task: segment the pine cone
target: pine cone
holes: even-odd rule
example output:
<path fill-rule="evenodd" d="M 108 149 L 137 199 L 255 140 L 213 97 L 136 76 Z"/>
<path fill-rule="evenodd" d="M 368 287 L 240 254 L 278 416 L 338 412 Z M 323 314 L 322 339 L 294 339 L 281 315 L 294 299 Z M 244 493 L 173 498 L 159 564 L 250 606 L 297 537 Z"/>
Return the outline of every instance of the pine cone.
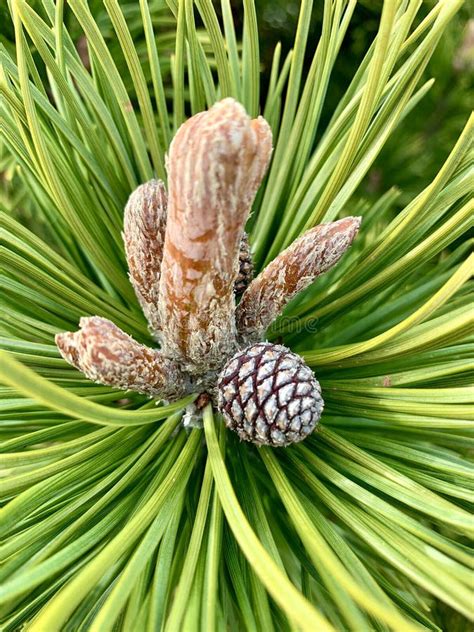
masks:
<path fill-rule="evenodd" d="M 234 355 L 221 372 L 218 382 L 218 406 L 227 426 L 236 431 L 241 439 L 260 445 L 286 446 L 303 440 L 314 430 L 323 410 L 323 403 L 320 386 L 313 373 L 300 357 L 282 346 L 265 342 L 252 345 Z"/>
<path fill-rule="evenodd" d="M 253 270 L 254 272 L 252 257 L 247 233 L 244 232 L 240 245 L 239 260 L 239 272 L 234 285 L 234 291 L 236 295 L 241 295 L 245 291 L 253 277 Z"/>

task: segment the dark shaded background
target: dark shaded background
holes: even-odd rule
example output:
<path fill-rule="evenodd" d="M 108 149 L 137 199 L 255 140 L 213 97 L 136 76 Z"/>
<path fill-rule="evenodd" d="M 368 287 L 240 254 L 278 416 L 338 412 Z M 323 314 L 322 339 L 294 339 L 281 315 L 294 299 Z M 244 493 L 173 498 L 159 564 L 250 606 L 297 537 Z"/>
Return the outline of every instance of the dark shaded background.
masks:
<path fill-rule="evenodd" d="M 471 20 L 471 42 L 467 35 L 467 26 L 470 15 L 469 3 L 465 3 L 450 24 L 428 66 L 423 81 L 435 76 L 435 84 L 424 98 L 403 122 L 395 134 L 389 140 L 359 189 L 359 193 L 368 198 L 376 198 L 394 185 L 402 191 L 397 203 L 403 205 L 424 187 L 434 176 L 454 145 L 472 109 L 474 77 L 474 20 Z M 319 128 L 321 134 L 324 130 L 337 104 L 350 82 L 365 53 L 376 35 L 383 3 L 382 0 L 359 0 L 333 71 Z M 301 0 L 255 0 L 260 33 L 262 78 L 262 101 L 265 95 L 274 49 L 279 41 L 282 45 L 282 60 L 293 45 Z M 138 1 L 120 0 L 138 51 L 144 47 Z M 308 41 L 306 64 L 308 70 L 320 34 L 323 11 L 323 1 L 315 2 Z M 102 0 L 89 0 L 89 5 L 112 49 L 115 38 Z M 6 0 L 0 0 L 1 40 L 13 51 L 14 34 Z M 149 0 L 150 8 L 157 27 L 158 40 L 163 37 L 163 16 L 169 14 L 165 0 Z M 238 34 L 242 30 L 243 12 L 241 0 L 231 0 Z M 66 4 L 65 16 L 70 32 L 80 41 L 81 32 Z M 417 17 L 419 22 L 437 2 L 424 1 Z M 172 54 L 172 21 L 163 59 Z M 41 0 L 28 1 L 41 13 Z M 118 64 L 121 50 L 113 50 Z M 220 11 L 220 2 L 215 1 L 216 11 Z"/>

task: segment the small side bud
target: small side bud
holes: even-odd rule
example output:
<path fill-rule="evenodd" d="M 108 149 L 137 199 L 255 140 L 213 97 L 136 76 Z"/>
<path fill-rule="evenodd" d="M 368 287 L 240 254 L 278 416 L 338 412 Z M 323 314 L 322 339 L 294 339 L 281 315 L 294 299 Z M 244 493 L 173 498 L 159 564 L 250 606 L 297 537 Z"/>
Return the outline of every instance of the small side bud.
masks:
<path fill-rule="evenodd" d="M 159 286 L 166 226 L 167 206 L 167 196 L 164 184 L 158 180 L 152 180 L 139 186 L 131 195 L 125 208 L 123 237 L 129 270 L 129 276 L 139 302 L 148 321 L 151 333 L 155 339 L 159 338 L 160 326 L 158 308 Z"/>
<path fill-rule="evenodd" d="M 56 344 L 63 358 L 72 365 L 84 373 L 86 377 L 101 384 L 124 390 L 132 390 L 155 397 L 174 400 L 183 396 L 186 392 L 186 385 L 180 372 L 172 361 L 163 357 L 161 353 L 138 343 L 109 320 L 95 316 L 80 319 L 80 331 L 59 333 L 55 338 Z"/>
<path fill-rule="evenodd" d="M 237 309 L 236 315 L 238 332 L 243 342 L 248 343 L 259 341 L 264 337 L 265 331 L 286 306 L 296 295 L 307 287 L 320 275 L 336 264 L 351 244 L 357 233 L 361 222 L 361 217 L 347 217 L 334 222 L 317 226 L 309 230 L 282 252 L 253 280 L 243 295 Z"/>

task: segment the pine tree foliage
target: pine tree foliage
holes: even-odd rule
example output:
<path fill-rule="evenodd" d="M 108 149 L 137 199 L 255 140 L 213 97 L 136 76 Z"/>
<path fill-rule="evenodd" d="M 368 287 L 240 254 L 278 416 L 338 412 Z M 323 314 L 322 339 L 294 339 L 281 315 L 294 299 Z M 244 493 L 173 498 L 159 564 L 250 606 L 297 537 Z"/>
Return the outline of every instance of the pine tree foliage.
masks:
<path fill-rule="evenodd" d="M 276 46 L 266 94 L 261 89 L 258 30 L 254 0 L 244 0 L 243 33 L 235 28 L 230 0 L 221 0 L 219 15 L 211 0 L 168 0 L 167 5 L 139 0 L 132 15 L 118 0 L 104 0 L 98 15 L 87 0 L 10 0 L 16 48 L 1 44 L 2 164 L 16 185 L 2 200 L 1 438 L 1 625 L 3 630 L 61 631 L 296 630 L 462 630 L 472 613 L 471 570 L 467 542 L 474 529 L 469 510 L 472 488 L 471 452 L 473 419 L 472 244 L 466 235 L 472 226 L 472 116 L 440 166 L 409 199 L 390 189 L 370 203 L 360 195 L 360 186 L 389 140 L 406 137 L 407 123 L 433 85 L 425 70 L 462 1 L 440 0 L 420 17 L 420 0 L 384 0 L 377 34 L 327 124 L 321 121 L 334 67 L 357 5 L 355 0 L 326 0 L 319 41 L 307 41 L 313 1 L 302 0 L 293 49 L 285 58 Z M 298 446 L 273 450 L 239 443 L 208 406 L 203 429 L 184 430 L 180 424 L 187 399 L 167 405 L 92 383 L 62 360 L 54 344 L 55 332 L 76 329 L 80 316 L 97 315 L 109 318 L 139 341 L 153 344 L 127 276 L 121 234 L 124 204 L 135 186 L 155 176 L 165 179 L 164 157 L 171 138 L 184 119 L 228 95 L 240 100 L 252 116 L 262 113 L 272 126 L 276 145 L 269 173 L 256 200 L 248 228 L 257 266 L 262 267 L 310 226 L 350 214 L 364 216 L 360 235 L 340 265 L 294 301 L 267 334 L 302 354 L 321 382 L 326 404 L 320 431 Z M 88 44 L 87 66 L 75 46 L 79 33 Z"/>

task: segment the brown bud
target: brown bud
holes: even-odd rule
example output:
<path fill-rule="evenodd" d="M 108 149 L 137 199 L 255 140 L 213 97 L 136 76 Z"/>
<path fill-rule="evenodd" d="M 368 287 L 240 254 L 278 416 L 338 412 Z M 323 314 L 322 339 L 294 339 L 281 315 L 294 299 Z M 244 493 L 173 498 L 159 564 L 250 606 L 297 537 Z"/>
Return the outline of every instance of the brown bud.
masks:
<path fill-rule="evenodd" d="M 237 296 L 241 296 L 250 283 L 253 277 L 253 271 L 254 271 L 251 251 L 247 233 L 244 232 L 242 237 L 239 254 L 239 270 L 234 286 L 234 291 Z"/>
<path fill-rule="evenodd" d="M 95 316 L 80 319 L 80 331 L 56 334 L 56 344 L 63 358 L 82 372 L 90 379 L 102 384 L 125 390 L 131 390 L 166 399 L 176 399 L 183 396 L 187 391 L 183 378 L 176 365 L 159 352 L 138 343 L 109 320 Z"/>
<path fill-rule="evenodd" d="M 123 237 L 129 269 L 130 279 L 140 304 L 149 324 L 150 330 L 155 339 L 158 339 L 160 328 L 158 310 L 159 284 L 166 225 L 167 197 L 163 182 L 156 180 L 151 180 L 137 188 L 131 195 L 125 208 Z"/>
<path fill-rule="evenodd" d="M 271 130 L 262 118 L 251 120 L 241 105 L 229 98 L 214 105 L 209 111 L 198 114 L 181 126 L 170 146 L 167 164 L 169 183 L 168 217 L 160 286 L 160 317 L 163 333 L 162 339 L 163 351 L 167 356 L 179 359 L 190 373 L 201 373 L 220 365 L 223 358 L 234 353 L 236 346 L 234 283 L 238 273 L 239 250 L 244 226 L 256 193 L 268 165 L 271 153 Z"/>
<path fill-rule="evenodd" d="M 338 221 L 317 226 L 307 231 L 290 246 L 276 257 L 251 283 L 243 295 L 236 314 L 238 331 L 244 343 L 256 342 L 263 338 L 266 330 L 273 321 L 281 312 L 291 299 L 313 282 L 315 278 L 335 265 L 351 244 L 360 227 L 361 217 L 347 217 Z"/>

